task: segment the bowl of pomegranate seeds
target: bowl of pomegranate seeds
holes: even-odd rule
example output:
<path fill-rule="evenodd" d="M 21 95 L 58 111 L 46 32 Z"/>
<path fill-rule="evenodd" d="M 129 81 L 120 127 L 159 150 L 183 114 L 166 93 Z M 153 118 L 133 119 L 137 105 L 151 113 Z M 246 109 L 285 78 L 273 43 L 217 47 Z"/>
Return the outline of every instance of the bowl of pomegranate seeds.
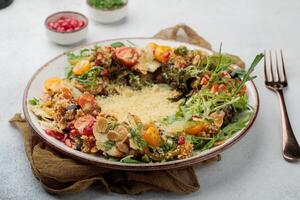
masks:
<path fill-rule="evenodd" d="M 49 38 L 49 39 L 58 44 L 65 45 L 70 45 L 78 42 L 82 40 L 86 37 L 87 33 L 88 21 L 87 17 L 80 13 L 71 11 L 61 11 L 63 12 L 58 12 L 51 15 L 46 18 L 45 23 L 46 29 L 46 33 Z"/>

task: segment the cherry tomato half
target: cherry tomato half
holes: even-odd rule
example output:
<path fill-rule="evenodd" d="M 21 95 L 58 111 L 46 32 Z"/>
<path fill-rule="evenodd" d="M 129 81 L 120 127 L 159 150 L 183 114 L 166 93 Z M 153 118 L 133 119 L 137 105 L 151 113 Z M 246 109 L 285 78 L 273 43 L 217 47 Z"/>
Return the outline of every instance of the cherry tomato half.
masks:
<path fill-rule="evenodd" d="M 159 46 L 155 48 L 154 55 L 157 60 L 163 63 L 169 62 L 167 61 L 170 59 L 171 51 L 172 53 L 172 48 L 168 46 Z"/>
<path fill-rule="evenodd" d="M 154 147 L 159 146 L 161 142 L 161 140 L 162 140 L 159 132 L 157 128 L 153 126 L 149 126 L 151 127 L 147 128 L 145 132 L 143 133 L 143 137 L 146 142 L 150 145 Z"/>
<path fill-rule="evenodd" d="M 82 60 L 77 63 L 76 64 L 73 69 L 73 73 L 76 75 L 80 75 L 85 73 L 86 72 L 91 69 L 91 63 L 87 60 Z"/>
<path fill-rule="evenodd" d="M 204 124 L 200 123 L 202 124 L 198 124 L 190 127 L 185 130 L 185 133 L 188 135 L 194 135 L 199 136 L 204 132 L 206 128 Z"/>
<path fill-rule="evenodd" d="M 44 83 L 44 87 L 47 92 L 58 92 L 62 87 L 62 79 L 57 77 L 51 77 L 53 78 L 48 78 Z"/>
<path fill-rule="evenodd" d="M 132 47 L 118 47 L 120 48 L 116 48 L 115 54 L 118 61 L 128 67 L 131 67 L 137 63 L 138 61 L 139 56 L 140 56 L 136 49 Z"/>

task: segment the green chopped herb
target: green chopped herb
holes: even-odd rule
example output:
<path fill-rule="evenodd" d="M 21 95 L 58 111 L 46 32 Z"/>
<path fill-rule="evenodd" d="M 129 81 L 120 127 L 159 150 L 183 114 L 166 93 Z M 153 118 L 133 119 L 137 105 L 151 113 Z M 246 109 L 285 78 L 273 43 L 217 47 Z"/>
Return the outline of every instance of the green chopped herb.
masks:
<path fill-rule="evenodd" d="M 250 76 L 256 66 L 261 60 L 261 59 L 265 56 L 261 53 L 257 55 L 253 61 L 250 67 L 246 73 L 244 75 L 242 79 L 242 81 L 236 89 L 235 88 L 234 95 L 236 95 L 245 84 L 247 81 L 252 80 L 257 77 L 255 76 L 252 77 Z"/>
<path fill-rule="evenodd" d="M 38 105 L 39 104 L 39 100 L 38 99 L 34 97 L 35 98 L 33 98 L 29 100 L 29 104 L 34 105 Z"/>
<path fill-rule="evenodd" d="M 120 7 L 124 5 L 125 3 L 124 1 L 120 0 L 89 0 L 89 4 L 94 7 L 96 8 L 105 9 L 115 9 Z"/>
<path fill-rule="evenodd" d="M 89 85 L 93 87 L 97 86 L 97 80 L 98 82 L 100 72 L 103 70 L 103 67 L 98 66 L 94 66 L 94 67 L 90 69 L 90 70 L 79 76 L 71 76 L 71 79 L 73 79 L 82 84 L 84 84 Z"/>
<path fill-rule="evenodd" d="M 184 56 L 187 55 L 188 50 L 187 47 L 183 46 L 180 46 L 174 50 L 174 53 L 178 55 Z"/>
<path fill-rule="evenodd" d="M 125 46 L 122 42 L 115 42 L 109 45 L 113 47 L 115 48 Z"/>

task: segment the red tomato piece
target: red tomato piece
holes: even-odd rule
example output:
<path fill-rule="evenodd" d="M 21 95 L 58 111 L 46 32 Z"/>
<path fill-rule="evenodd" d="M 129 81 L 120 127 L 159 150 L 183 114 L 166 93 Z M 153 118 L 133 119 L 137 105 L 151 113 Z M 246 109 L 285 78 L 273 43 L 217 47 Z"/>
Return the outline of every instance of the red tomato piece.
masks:
<path fill-rule="evenodd" d="M 79 133 L 83 134 L 84 133 L 84 129 L 89 126 L 94 123 L 95 119 L 93 116 L 89 115 L 85 115 L 85 116 L 80 117 L 75 120 L 74 126 L 79 132 Z"/>
<path fill-rule="evenodd" d="M 139 54 L 135 48 L 131 47 L 120 47 L 116 49 L 115 53 L 116 57 L 120 63 L 121 63 L 127 66 L 127 67 L 131 67 L 137 63 L 138 62 Z"/>
<path fill-rule="evenodd" d="M 64 138 L 64 134 L 62 134 L 53 130 L 47 129 L 45 130 L 46 134 L 47 134 L 52 137 L 56 138 L 58 140 L 62 140 Z"/>
<path fill-rule="evenodd" d="M 82 94 L 77 100 L 77 104 L 81 106 L 82 110 L 85 111 L 89 112 L 95 110 L 97 106 L 97 102 L 95 97 L 93 95 L 89 94 Z"/>

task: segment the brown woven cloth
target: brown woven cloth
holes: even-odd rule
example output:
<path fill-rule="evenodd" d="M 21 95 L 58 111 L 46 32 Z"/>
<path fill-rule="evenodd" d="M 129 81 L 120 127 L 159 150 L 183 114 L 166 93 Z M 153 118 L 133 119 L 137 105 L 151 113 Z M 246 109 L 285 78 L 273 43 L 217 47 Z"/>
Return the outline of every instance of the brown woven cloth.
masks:
<path fill-rule="evenodd" d="M 17 114 L 9 121 L 23 134 L 25 150 L 34 175 L 39 180 L 46 191 L 55 194 L 63 194 L 79 192 L 85 190 L 93 184 L 106 191 L 111 192 L 134 194 L 139 194 L 148 191 L 167 191 L 182 194 L 187 194 L 197 191 L 200 187 L 196 176 L 193 167 L 189 167 L 181 169 L 159 171 L 141 172 L 124 171 L 101 168 L 93 165 L 84 164 L 67 157 L 51 148 L 36 135 L 24 118 L 21 117 L 21 114 Z M 170 39 L 188 42 L 211 49 L 211 45 L 201 37 L 193 30 L 189 27 L 185 25 L 177 25 L 177 26 L 165 29 L 154 36 L 155 38 Z M 177 36 L 180 29 L 187 33 L 185 37 Z M 218 155 L 213 161 L 221 159 Z"/>

